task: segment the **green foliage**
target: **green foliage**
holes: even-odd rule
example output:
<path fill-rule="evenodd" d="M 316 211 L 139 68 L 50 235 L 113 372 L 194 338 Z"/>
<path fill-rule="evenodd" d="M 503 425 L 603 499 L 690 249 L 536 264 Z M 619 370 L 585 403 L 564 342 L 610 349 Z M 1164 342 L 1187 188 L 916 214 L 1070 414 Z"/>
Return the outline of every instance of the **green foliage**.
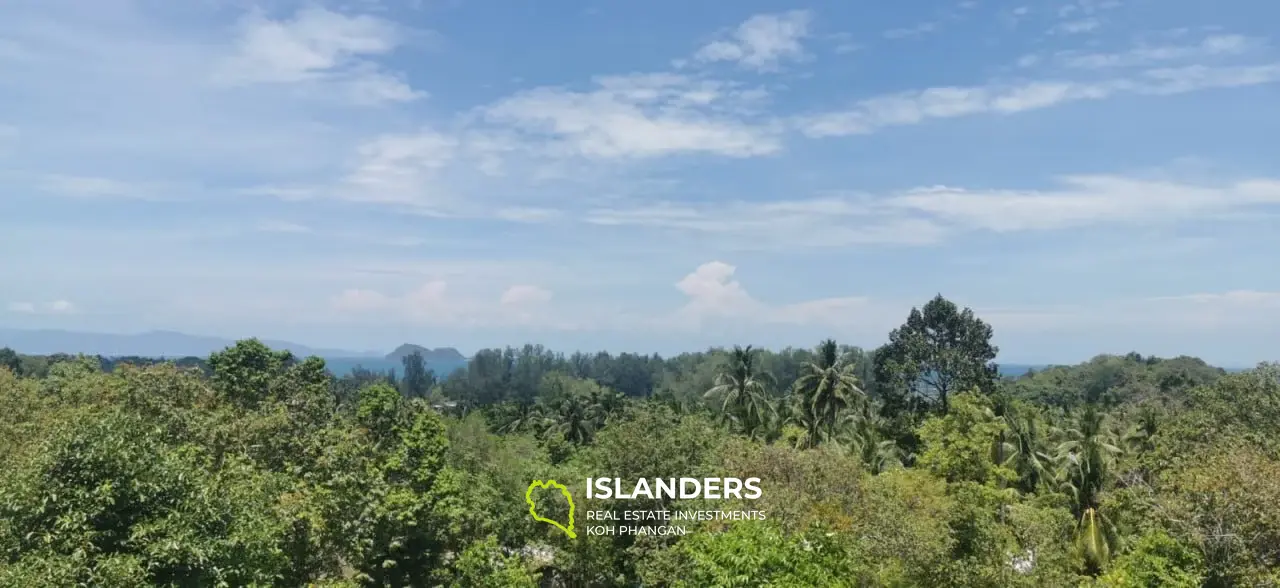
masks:
<path fill-rule="evenodd" d="M 294 360 L 289 351 L 274 351 L 256 339 L 243 340 L 223 351 L 212 354 L 208 363 L 212 371 L 212 382 L 232 403 L 247 408 L 253 408 L 270 397 L 285 368 Z"/>
<path fill-rule="evenodd" d="M 522 557 L 505 555 L 499 547 L 496 538 L 491 536 L 482 541 L 474 543 L 460 554 L 454 566 L 456 571 L 451 579 L 451 584 L 457 586 L 485 586 L 493 588 L 537 588 L 536 575 L 528 569 L 528 565 Z"/>
<path fill-rule="evenodd" d="M 951 409 L 946 415 L 930 418 L 920 427 L 919 434 L 924 450 L 919 458 L 918 465 L 951 482 L 971 481 L 980 484 L 994 484 L 1011 481 L 1017 474 L 995 461 L 993 449 L 1008 430 L 1004 422 L 995 416 L 989 400 L 972 392 L 953 396 Z"/>
<path fill-rule="evenodd" d="M 889 343 L 877 352 L 875 372 L 880 391 L 894 409 L 905 409 L 918 397 L 935 403 L 944 415 L 949 409 L 949 398 L 951 394 L 973 389 L 988 393 L 994 391 L 997 371 L 994 361 L 998 348 L 990 344 L 993 333 L 992 328 L 967 308 L 961 310 L 953 303 L 939 295 L 919 309 L 913 308 L 904 324 L 890 333 Z"/>
<path fill-rule="evenodd" d="M 646 583 L 656 586 L 689 587 L 719 586 L 728 587 L 791 587 L 795 586 L 834 587 L 857 585 L 866 572 L 856 557 L 828 533 L 816 532 L 800 535 L 788 535 L 772 524 L 765 522 L 741 522 L 733 525 L 723 532 L 694 534 L 690 536 L 662 555 L 662 560 L 651 563 L 646 570 Z"/>
<path fill-rule="evenodd" d="M 668 358 L 630 354 L 556 354 L 536 345 L 484 351 L 438 386 L 409 353 L 403 378 L 360 370 L 336 379 L 318 358 L 300 359 L 248 339 L 202 360 L 19 355 L 0 350 L 0 571 L 0 586 L 706 586 L 1031 587 L 1048 586 L 1280 586 L 1280 367 L 1271 364 L 1229 376 L 1192 358 L 1106 357 L 995 383 L 990 326 L 939 296 L 911 315 L 874 356 L 827 339 L 813 349 L 715 349 Z M 685 522 L 686 536 L 567 536 L 529 518 L 523 492 L 533 478 L 567 482 L 579 512 L 666 509 L 763 511 L 765 520 Z M 694 476 L 760 478 L 763 495 L 757 500 L 588 499 L 580 493 L 586 477 L 631 479 Z M 567 508 L 556 495 L 541 508 Z"/>
<path fill-rule="evenodd" d="M 1131 550 L 1117 558 L 1109 571 L 1099 579 L 1098 585 L 1110 588 L 1196 588 L 1202 585 L 1204 578 L 1199 554 L 1159 530 L 1144 535 L 1138 539 Z"/>

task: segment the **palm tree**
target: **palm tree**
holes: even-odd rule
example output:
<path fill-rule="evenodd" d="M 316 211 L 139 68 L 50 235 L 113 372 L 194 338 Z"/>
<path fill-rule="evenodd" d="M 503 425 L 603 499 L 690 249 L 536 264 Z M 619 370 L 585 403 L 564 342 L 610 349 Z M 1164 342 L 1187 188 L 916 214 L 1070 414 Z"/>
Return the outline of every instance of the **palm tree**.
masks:
<path fill-rule="evenodd" d="M 743 347 L 735 346 L 730 355 L 730 362 L 726 369 L 716 375 L 713 385 L 703 396 L 711 400 L 720 399 L 719 413 L 723 419 L 751 436 L 776 417 L 776 408 L 767 400 L 774 383 L 772 376 L 766 372 L 759 371 L 755 359 L 755 351 L 752 346 Z"/>
<path fill-rule="evenodd" d="M 889 469 L 902 466 L 906 457 L 895 441 L 884 437 L 885 421 L 873 409 L 869 403 L 864 403 L 861 409 L 853 409 L 842 412 L 837 427 L 837 432 L 833 440 L 847 452 L 857 455 L 868 471 L 873 474 L 878 474 Z"/>
<path fill-rule="evenodd" d="M 593 406 L 585 396 L 577 394 L 569 394 L 557 399 L 553 412 L 549 429 L 562 434 L 566 440 L 579 445 L 584 444 L 590 441 L 596 428 L 596 418 L 594 413 Z"/>
<path fill-rule="evenodd" d="M 548 420 L 540 405 L 521 403 L 509 409 L 499 416 L 501 424 L 498 428 L 498 432 L 504 434 L 531 431 L 537 432 L 547 424 Z"/>
<path fill-rule="evenodd" d="M 1038 418 L 1034 414 L 1022 415 L 1013 411 L 1006 413 L 1004 418 L 1009 431 L 1004 444 L 1002 465 L 1007 463 L 1018 476 L 1017 486 L 1022 492 L 1029 493 L 1035 492 L 1046 480 L 1052 480 L 1054 473 L 1052 468 L 1055 463 L 1054 456 L 1046 452 L 1046 441 L 1041 431 Z"/>
<path fill-rule="evenodd" d="M 589 405 L 588 413 L 592 422 L 594 431 L 602 428 L 610 416 L 621 409 L 625 402 L 625 398 L 622 394 L 611 388 L 601 386 L 591 388 L 587 398 Z"/>
<path fill-rule="evenodd" d="M 815 351 L 815 358 L 801 366 L 801 375 L 794 384 L 797 419 L 806 427 L 809 447 L 815 446 L 823 440 L 833 438 L 840 413 L 847 408 L 860 408 L 865 402 L 865 395 L 859 386 L 854 365 L 841 357 L 837 343 L 829 339 L 822 342 Z"/>
<path fill-rule="evenodd" d="M 1059 445 L 1059 458 L 1063 466 L 1060 486 L 1071 500 L 1074 514 L 1079 520 L 1077 539 L 1090 574 L 1096 575 L 1107 563 L 1118 541 L 1116 530 L 1109 518 L 1100 510 L 1101 494 L 1111 475 L 1111 469 L 1122 450 L 1114 443 L 1114 432 L 1107 427 L 1104 416 L 1093 403 L 1088 403 L 1076 426 L 1065 431 L 1067 439 Z"/>
<path fill-rule="evenodd" d="M 1160 410 L 1150 403 L 1144 403 L 1139 407 L 1136 422 L 1131 429 L 1126 432 L 1122 439 L 1126 447 L 1133 451 L 1142 452 L 1147 452 L 1155 449 L 1155 443 L 1154 438 L 1159 430 L 1162 418 Z"/>

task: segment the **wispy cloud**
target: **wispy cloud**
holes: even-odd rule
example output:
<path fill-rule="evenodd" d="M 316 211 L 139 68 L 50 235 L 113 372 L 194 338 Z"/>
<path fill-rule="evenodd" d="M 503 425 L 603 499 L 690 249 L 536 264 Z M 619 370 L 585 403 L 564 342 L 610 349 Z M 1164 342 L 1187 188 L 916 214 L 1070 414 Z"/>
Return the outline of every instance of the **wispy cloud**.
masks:
<path fill-rule="evenodd" d="M 583 220 L 591 224 L 686 232 L 718 239 L 719 243 L 746 248 L 772 248 L 841 247 L 872 244 L 931 245 L 968 231 L 1015 232 L 1052 230 L 1113 224 L 1152 225 L 1196 221 L 1231 220 L 1230 215 L 1280 204 L 1280 180 L 1261 178 L 1214 185 L 1124 176 L 1073 176 L 1062 178 L 1059 188 L 1036 190 L 975 190 L 941 186 L 916 188 L 885 194 L 838 195 L 802 200 L 723 203 L 703 206 L 669 203 L 627 208 L 590 210 Z"/>
<path fill-rule="evenodd" d="M 37 180 L 38 186 L 46 193 L 60 197 L 91 199 L 118 199 L 165 200 L 178 198 L 174 191 L 175 187 L 143 182 L 133 182 L 109 178 L 53 174 Z"/>
<path fill-rule="evenodd" d="M 946 234 L 942 228 L 926 219 L 905 217 L 898 211 L 884 209 L 863 198 L 822 197 L 804 200 L 716 203 L 699 206 L 686 204 L 663 203 L 625 208 L 591 209 L 583 219 L 586 223 L 607 226 L 626 226 L 659 230 L 687 232 L 713 239 L 739 249 L 760 249 L 826 247 L 878 244 L 923 245 L 939 242 Z"/>
<path fill-rule="evenodd" d="M 742 23 L 723 38 L 704 45 L 693 56 L 694 61 L 703 63 L 718 62 L 734 62 L 744 68 L 760 71 L 776 71 L 785 61 L 796 61 L 806 56 L 801 40 L 808 36 L 813 14 L 803 9 L 783 13 L 755 15 Z"/>
<path fill-rule="evenodd" d="M 882 36 L 888 39 L 902 39 L 922 36 L 939 30 L 940 26 L 938 22 L 929 21 L 920 23 L 910 27 L 891 29 L 884 32 Z"/>
<path fill-rule="evenodd" d="M 1051 33 L 1058 34 L 1072 35 L 1088 33 L 1098 30 L 1103 24 L 1100 18 L 1090 17 L 1060 23 L 1054 26 L 1050 31 Z"/>
<path fill-rule="evenodd" d="M 272 220 L 265 220 L 258 223 L 257 230 L 270 233 L 301 234 L 307 234 L 313 232 L 311 228 L 304 225 L 286 221 Z"/>
<path fill-rule="evenodd" d="M 418 287 L 401 294 L 387 294 L 373 289 L 347 289 L 330 300 L 331 310 L 345 316 L 361 320 L 380 319 L 394 321 L 408 320 L 414 324 L 459 327 L 526 326 L 571 330 L 578 328 L 574 324 L 551 317 L 546 307 L 552 297 L 551 291 L 540 287 L 524 284 L 507 287 L 498 297 L 488 300 L 473 293 L 455 294 L 447 281 L 438 279 L 427 282 Z"/>
<path fill-rule="evenodd" d="M 1215 214 L 1280 203 L 1280 181 L 1266 179 L 1248 180 L 1217 186 L 1187 184 L 1110 176 L 1078 176 L 1064 178 L 1064 189 L 1042 191 L 973 191 L 943 187 L 915 189 L 889 198 L 887 204 L 927 214 L 938 220 L 969 228 L 1003 232 L 1057 229 L 1111 223 L 1156 223 L 1194 219 L 1206 220 Z"/>
<path fill-rule="evenodd" d="M 1069 67 L 1085 69 L 1097 69 L 1152 66 L 1159 63 L 1194 60 L 1219 57 L 1237 56 L 1265 46 L 1265 40 L 1236 34 L 1221 34 L 1207 37 L 1198 43 L 1177 45 L 1141 45 L 1122 52 L 1107 53 L 1068 51 L 1058 53 L 1056 57 L 1060 63 Z"/>
<path fill-rule="evenodd" d="M 740 108 L 759 98 L 757 93 L 728 84 L 678 75 L 658 73 L 596 78 L 593 90 L 577 91 L 560 88 L 541 88 L 522 92 L 481 109 L 483 116 L 492 123 L 512 125 L 526 135 L 539 136 L 550 142 L 547 148 L 562 154 L 591 159 L 649 158 L 677 154 L 711 154 L 732 157 L 752 157 L 777 152 L 781 146 L 776 129 L 767 124 L 751 124 L 742 120 Z"/>
<path fill-rule="evenodd" d="M 1280 62 L 1253 65 L 1209 66 L 1200 65 L 1143 70 L 1131 76 L 1099 81 L 1052 80 L 1030 81 L 1017 84 L 993 84 L 982 86 L 929 88 L 924 90 L 879 96 L 860 101 L 848 110 L 805 117 L 798 120 L 801 131 L 811 137 L 841 136 L 871 133 L 886 127 L 918 124 L 929 120 L 988 114 L 1010 114 L 1046 108 L 1065 103 L 1102 99 L 1121 94 L 1170 95 L 1207 89 L 1265 84 L 1280 81 Z"/>
<path fill-rule="evenodd" d="M 1027 306 L 1018 308 L 982 308 L 974 309 L 1000 332 L 1018 333 L 1053 332 L 1085 332 L 1118 329 L 1138 329 L 1148 333 L 1219 333 L 1226 329 L 1257 333 L 1273 332 L 1280 324 L 1280 292 L 1237 290 L 1177 295 L 1125 298 L 1100 301 L 1092 304 Z"/>
<path fill-rule="evenodd" d="M 273 20 L 256 11 L 241 20 L 239 41 L 234 55 L 226 60 L 216 71 L 215 81 L 230 85 L 264 83 L 287 84 L 326 82 L 337 85 L 349 100 L 361 104 L 408 101 L 423 97 L 425 93 L 412 88 L 400 77 L 383 70 L 367 57 L 389 54 L 403 41 L 404 33 L 394 24 L 369 15 L 349 16 L 318 7 L 301 9 L 292 19 Z"/>
<path fill-rule="evenodd" d="M 56 300 L 42 303 L 28 302 L 12 302 L 7 305 L 8 312 L 19 314 L 40 315 L 62 315 L 75 314 L 79 310 L 76 305 L 66 300 Z"/>

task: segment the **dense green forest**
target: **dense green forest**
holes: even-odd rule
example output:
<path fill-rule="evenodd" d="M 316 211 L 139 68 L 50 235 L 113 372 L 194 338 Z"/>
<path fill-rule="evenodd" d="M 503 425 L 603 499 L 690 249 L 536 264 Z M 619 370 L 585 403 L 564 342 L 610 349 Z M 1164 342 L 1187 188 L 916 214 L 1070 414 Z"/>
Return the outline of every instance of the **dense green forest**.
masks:
<path fill-rule="evenodd" d="M 142 358 L 34 357 L 0 349 L 0 586 L 926 586 L 1046 586 L 1171 587 L 1280 586 L 1280 364 L 1230 374 L 1196 359 L 1107 355 L 1010 379 L 997 376 L 992 328 L 975 315 L 939 296 L 913 312 L 873 351 L 822 341 L 813 349 L 718 349 L 666 358 L 633 354 L 558 354 L 535 345 L 478 352 L 464 369 L 438 380 L 416 353 L 395 373 L 329 374 L 320 358 L 297 358 L 249 339 L 207 357 L 164 362 Z M 762 499 L 738 506 L 770 513 L 764 521 L 705 521 L 684 536 L 567 536 L 530 518 L 523 493 L 532 479 L 569 480 L 579 511 L 659 508 L 661 500 L 592 500 L 582 492 L 586 477 L 657 478 L 704 475 L 761 479 Z"/>

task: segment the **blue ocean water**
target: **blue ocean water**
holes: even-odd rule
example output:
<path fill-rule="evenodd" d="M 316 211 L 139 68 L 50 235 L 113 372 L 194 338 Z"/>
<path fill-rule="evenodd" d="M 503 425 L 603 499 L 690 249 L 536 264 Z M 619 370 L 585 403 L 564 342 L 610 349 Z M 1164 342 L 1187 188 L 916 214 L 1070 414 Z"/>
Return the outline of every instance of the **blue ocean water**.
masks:
<path fill-rule="evenodd" d="M 376 372 L 385 372 L 394 369 L 398 375 L 404 373 L 402 362 L 389 360 L 384 358 L 346 357 L 336 357 L 334 358 L 324 358 L 327 369 L 335 375 L 340 377 L 349 373 L 358 366 Z M 458 362 L 427 362 L 427 367 L 434 372 L 437 378 L 443 378 L 457 370 L 465 368 L 467 364 L 465 360 Z"/>

